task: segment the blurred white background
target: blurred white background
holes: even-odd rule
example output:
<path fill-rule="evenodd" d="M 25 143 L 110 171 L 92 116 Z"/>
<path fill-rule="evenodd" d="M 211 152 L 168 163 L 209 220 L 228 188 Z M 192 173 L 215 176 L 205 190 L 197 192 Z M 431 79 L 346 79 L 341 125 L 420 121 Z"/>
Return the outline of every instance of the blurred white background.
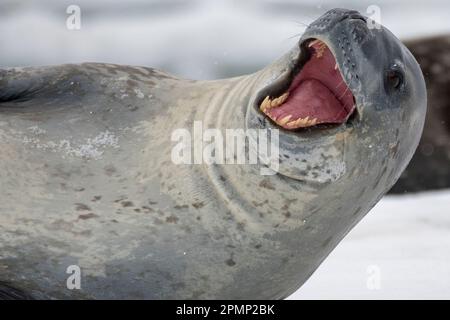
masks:
<path fill-rule="evenodd" d="M 365 13 L 369 5 L 377 5 L 381 10 L 381 22 L 401 38 L 407 38 L 450 31 L 449 13 L 450 2 L 446 0 L 413 1 L 409 0 L 354 1 L 346 0 L 317 1 L 313 0 L 139 0 L 117 1 L 95 0 L 0 0 L 0 65 L 5 66 L 41 65 L 77 62 L 95 61 L 158 67 L 184 77 L 199 79 L 206 79 L 243 74 L 254 71 L 279 57 L 294 45 L 307 24 L 329 9 L 336 7 L 353 8 Z M 81 30 L 70 31 L 66 28 L 67 6 L 75 4 L 81 8 L 82 18 Z"/>
<path fill-rule="evenodd" d="M 94 61 L 157 67 L 186 78 L 209 79 L 239 75 L 255 71 L 279 57 L 294 45 L 307 24 L 329 9 L 336 7 L 353 8 L 365 14 L 369 5 L 377 5 L 381 10 L 381 22 L 402 39 L 407 39 L 450 32 L 450 2 L 446 0 L 351 1 L 277 0 L 190 0 L 134 0 L 122 1 L 88 0 L 69 1 L 63 0 L 0 0 L 0 66 L 43 65 Z M 450 298 L 450 190 L 411 196 L 385 197 L 344 240 L 305 285 L 290 298 L 358 298 L 362 299 L 383 298 L 387 299 L 400 298 Z M 67 30 L 67 7 L 74 4 L 81 8 L 81 30 Z"/>

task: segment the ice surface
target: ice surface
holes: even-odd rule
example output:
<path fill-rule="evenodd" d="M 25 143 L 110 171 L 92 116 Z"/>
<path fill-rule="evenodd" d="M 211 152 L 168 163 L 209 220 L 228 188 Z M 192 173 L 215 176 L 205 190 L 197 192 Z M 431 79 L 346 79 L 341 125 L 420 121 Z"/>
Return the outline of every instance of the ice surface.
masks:
<path fill-rule="evenodd" d="M 356 226 L 329 256 L 303 287 L 288 298 L 291 299 L 450 299 L 450 191 L 443 191 L 401 196 L 390 196 L 383 198 L 371 212 Z"/>

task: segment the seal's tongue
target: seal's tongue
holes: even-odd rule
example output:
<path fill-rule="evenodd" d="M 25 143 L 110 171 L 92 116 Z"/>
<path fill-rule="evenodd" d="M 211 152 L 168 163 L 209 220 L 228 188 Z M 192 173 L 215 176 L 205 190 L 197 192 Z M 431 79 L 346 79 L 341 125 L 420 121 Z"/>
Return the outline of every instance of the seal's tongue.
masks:
<path fill-rule="evenodd" d="M 261 110 L 274 121 L 285 129 L 295 129 L 303 127 L 309 127 L 318 124 L 336 124 L 345 123 L 355 108 L 353 96 L 342 77 L 336 63 L 334 56 L 326 45 L 318 39 L 309 44 L 309 50 L 311 50 L 311 57 L 303 67 L 299 74 L 296 75 L 289 88 L 288 92 L 276 99 L 266 98 L 261 105 Z"/>

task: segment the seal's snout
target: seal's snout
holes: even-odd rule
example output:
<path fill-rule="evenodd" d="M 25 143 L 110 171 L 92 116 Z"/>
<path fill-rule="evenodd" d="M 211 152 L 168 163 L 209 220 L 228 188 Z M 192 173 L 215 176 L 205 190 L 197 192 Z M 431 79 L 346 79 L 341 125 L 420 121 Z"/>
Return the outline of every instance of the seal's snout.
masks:
<path fill-rule="evenodd" d="M 339 8 L 335 8 L 328 11 L 312 23 L 310 24 L 309 29 L 316 31 L 327 32 L 334 28 L 335 26 L 340 24 L 349 20 L 358 20 L 366 23 L 368 19 L 356 10 L 351 10 Z"/>
<path fill-rule="evenodd" d="M 292 130 L 326 125 L 326 127 L 340 125 L 358 118 L 352 116 L 358 114 L 356 97 L 360 88 L 360 77 L 355 54 L 369 37 L 370 31 L 367 25 L 367 18 L 355 10 L 333 9 L 326 13 L 310 25 L 301 39 L 300 44 L 300 55 L 287 80 L 280 84 L 274 85 L 268 88 L 257 103 L 258 108 L 264 115 L 281 128 Z"/>
<path fill-rule="evenodd" d="M 348 20 L 346 19 L 353 20 L 360 20 L 364 22 L 365 23 L 367 23 L 367 18 L 359 13 L 359 12 L 354 10 L 350 10 L 341 15 L 343 16 L 341 18 L 339 21 Z"/>

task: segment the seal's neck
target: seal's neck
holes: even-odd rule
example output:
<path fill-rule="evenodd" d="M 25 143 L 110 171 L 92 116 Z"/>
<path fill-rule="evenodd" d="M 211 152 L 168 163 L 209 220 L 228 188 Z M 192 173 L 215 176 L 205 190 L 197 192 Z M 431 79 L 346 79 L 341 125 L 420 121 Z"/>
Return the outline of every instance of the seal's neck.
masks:
<path fill-rule="evenodd" d="M 288 203 L 293 199 L 285 199 L 285 194 L 292 194 L 292 186 L 290 182 L 281 183 L 282 176 L 264 174 L 261 170 L 264 165 L 259 159 L 260 154 L 255 155 L 258 159 L 256 163 L 250 163 L 250 145 L 244 150 L 244 163 L 240 163 L 238 146 L 230 143 L 227 133 L 236 129 L 243 131 L 248 139 L 249 130 L 255 130 L 248 118 L 254 118 L 254 113 L 258 112 L 254 105 L 261 90 L 285 73 L 289 65 L 285 62 L 290 60 L 292 53 L 273 64 L 254 74 L 237 78 L 216 81 L 196 83 L 201 84 L 202 92 L 201 105 L 195 108 L 195 121 L 201 123 L 203 132 L 208 129 L 212 129 L 220 135 L 220 145 L 224 146 L 222 153 L 218 158 L 226 161 L 219 164 L 213 161 L 203 166 L 209 180 L 217 193 L 227 205 L 232 216 L 241 221 L 246 221 L 249 227 L 260 225 L 262 210 L 269 212 L 270 208 L 262 208 L 258 206 L 267 202 L 269 191 L 273 202 Z M 264 223 L 276 225 L 286 218 L 278 213 L 274 213 L 264 219 Z M 230 151 L 235 156 L 230 163 L 227 153 L 229 148 L 236 148 Z M 204 151 L 206 146 L 217 142 L 215 138 L 203 143 Z M 275 187 L 280 186 L 280 193 L 272 194 Z M 195 101 L 199 101 L 198 96 Z"/>

